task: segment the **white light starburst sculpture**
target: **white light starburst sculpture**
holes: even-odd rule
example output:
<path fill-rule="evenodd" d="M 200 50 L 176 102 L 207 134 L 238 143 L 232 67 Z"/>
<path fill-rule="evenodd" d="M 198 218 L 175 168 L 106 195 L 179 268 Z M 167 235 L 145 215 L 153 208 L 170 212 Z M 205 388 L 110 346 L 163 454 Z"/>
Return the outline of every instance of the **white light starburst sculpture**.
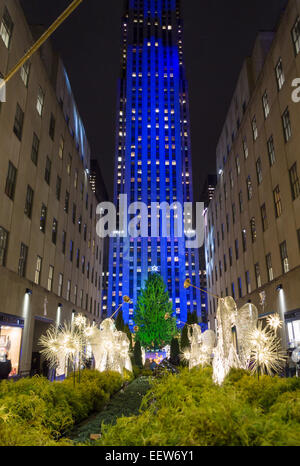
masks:
<path fill-rule="evenodd" d="M 221 385 L 232 368 L 250 369 L 257 374 L 267 372 L 270 376 L 280 371 L 286 358 L 281 348 L 280 341 L 276 336 L 277 329 L 281 328 L 282 323 L 278 314 L 270 316 L 267 320 L 267 325 L 263 330 L 261 321 L 258 324 L 258 309 L 250 302 L 238 310 L 235 301 L 232 297 L 220 298 L 213 296 L 218 299 L 218 306 L 216 318 L 217 324 L 217 345 L 214 349 L 215 339 L 206 332 L 202 335 L 199 326 L 193 326 L 193 334 L 189 333 L 191 348 L 183 353 L 183 358 L 189 361 L 189 368 L 208 364 L 213 352 L 213 379 L 215 383 Z M 190 279 L 186 279 L 183 286 L 188 289 L 192 285 Z M 266 294 L 261 292 L 260 296 L 262 306 L 266 301 Z M 208 342 L 205 341 L 207 335 Z"/>
<path fill-rule="evenodd" d="M 269 327 L 273 329 L 276 334 L 277 330 L 277 329 L 281 328 L 283 324 L 283 323 L 280 318 L 279 314 L 271 314 L 267 319 L 267 323 Z"/>
<path fill-rule="evenodd" d="M 63 374 L 71 363 L 75 372 L 76 366 L 80 368 L 87 354 L 87 348 L 91 348 L 95 361 L 95 368 L 100 371 L 113 370 L 123 374 L 124 368 L 132 372 L 132 367 L 129 353 L 130 343 L 127 335 L 123 332 L 116 330 L 114 320 L 110 318 L 104 320 L 101 324 L 100 329 L 95 326 L 88 325 L 86 318 L 80 314 L 78 314 L 71 325 L 66 324 L 62 327 L 58 328 L 53 326 L 40 338 L 39 343 L 43 348 L 41 352 L 49 363 L 51 367 L 55 367 Z"/>
<path fill-rule="evenodd" d="M 268 327 L 262 328 L 262 323 L 259 321 L 258 328 L 249 332 L 247 339 L 249 343 L 250 353 L 250 366 L 253 373 L 257 373 L 259 378 L 260 373 L 266 373 L 269 375 L 279 372 L 282 368 L 286 359 L 286 358 L 280 346 L 280 341 Z"/>

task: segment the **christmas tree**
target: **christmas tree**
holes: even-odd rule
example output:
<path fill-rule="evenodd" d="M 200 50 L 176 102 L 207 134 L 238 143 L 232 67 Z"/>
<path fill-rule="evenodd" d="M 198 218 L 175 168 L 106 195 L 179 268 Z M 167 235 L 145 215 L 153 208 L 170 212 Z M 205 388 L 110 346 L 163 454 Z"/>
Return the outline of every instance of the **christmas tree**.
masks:
<path fill-rule="evenodd" d="M 134 363 L 137 367 L 141 368 L 143 367 L 142 358 L 141 345 L 139 341 L 136 341 L 135 345 L 134 346 L 133 353 L 133 357 Z"/>
<path fill-rule="evenodd" d="M 175 365 L 178 365 L 180 361 L 180 351 L 178 338 L 172 338 L 170 348 L 170 362 Z"/>
<path fill-rule="evenodd" d="M 188 337 L 189 327 L 187 323 L 183 328 L 182 330 L 181 337 L 180 348 L 181 346 L 181 351 L 183 351 L 188 348 L 190 348 L 190 342 Z"/>
<path fill-rule="evenodd" d="M 145 349 L 158 349 L 163 347 L 171 342 L 173 336 L 177 333 L 176 320 L 172 315 L 173 311 L 172 307 L 166 287 L 162 277 L 158 274 L 151 274 L 148 279 L 144 288 L 138 298 L 137 304 L 134 315 L 134 319 L 136 328 L 136 338 Z"/>

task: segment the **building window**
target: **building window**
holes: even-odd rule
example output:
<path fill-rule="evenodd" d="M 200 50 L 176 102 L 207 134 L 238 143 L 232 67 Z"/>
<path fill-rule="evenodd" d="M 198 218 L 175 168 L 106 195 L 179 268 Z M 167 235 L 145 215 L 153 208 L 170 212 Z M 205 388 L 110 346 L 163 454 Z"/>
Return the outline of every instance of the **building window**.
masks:
<path fill-rule="evenodd" d="M 23 126 L 24 120 L 24 113 L 19 105 L 20 104 L 17 104 L 15 117 L 13 130 L 18 139 L 21 141 L 22 137 Z"/>
<path fill-rule="evenodd" d="M 280 192 L 279 186 L 277 185 L 273 192 L 274 203 L 275 211 L 276 218 L 280 217 L 282 213 L 282 206 Z"/>
<path fill-rule="evenodd" d="M 74 175 L 74 188 L 77 189 L 78 185 L 78 171 L 76 168 Z"/>
<path fill-rule="evenodd" d="M 230 186 L 232 190 L 234 186 L 234 183 L 233 174 L 231 170 L 229 174 L 230 180 Z"/>
<path fill-rule="evenodd" d="M 40 284 L 41 269 L 42 265 L 42 258 L 39 256 L 37 256 L 36 266 L 35 273 L 34 283 L 38 285 Z"/>
<path fill-rule="evenodd" d="M 46 226 L 47 208 L 43 203 L 41 208 L 40 223 L 40 231 L 44 233 L 45 233 Z"/>
<path fill-rule="evenodd" d="M 44 97 L 45 99 L 44 93 L 41 87 L 40 86 L 38 92 L 36 108 L 39 115 L 42 116 L 44 104 Z"/>
<path fill-rule="evenodd" d="M 299 197 L 300 193 L 300 184 L 298 175 L 297 170 L 297 163 L 295 163 L 291 168 L 289 171 L 292 195 L 293 200 L 294 200 Z"/>
<path fill-rule="evenodd" d="M 250 294 L 252 290 L 251 289 L 251 285 L 250 274 L 248 270 L 245 274 L 245 278 L 246 282 L 247 293 Z"/>
<path fill-rule="evenodd" d="M 1 266 L 5 266 L 6 262 L 7 249 L 8 245 L 8 238 L 9 234 L 8 233 L 4 228 L 0 227 L 0 264 Z"/>
<path fill-rule="evenodd" d="M 63 282 L 63 275 L 64 274 L 60 273 L 58 279 L 58 296 L 60 297 L 62 296 Z"/>
<path fill-rule="evenodd" d="M 58 154 L 60 159 L 63 159 L 64 147 L 64 140 L 63 136 L 61 136 L 59 142 L 59 150 Z"/>
<path fill-rule="evenodd" d="M 60 201 L 61 191 L 61 189 L 62 181 L 60 176 L 57 176 L 56 187 L 56 197 L 58 201 Z"/>
<path fill-rule="evenodd" d="M 233 249 L 229 248 L 229 261 L 231 268 L 233 263 L 232 256 L 232 250 Z"/>
<path fill-rule="evenodd" d="M 300 229 L 298 229 L 297 232 L 298 241 L 299 251 L 300 249 Z M 0 230 L 0 236 L 1 234 L 1 228 Z M 0 259 L 1 257 L 1 252 L 0 254 Z M 1 240 L 1 235 L 0 238 Z M 1 260 L 0 262 L 1 264 Z"/>
<path fill-rule="evenodd" d="M 255 266 L 255 272 L 256 282 L 257 288 L 260 288 L 261 286 L 261 279 L 259 263 L 256 263 Z"/>
<path fill-rule="evenodd" d="M 267 91 L 266 90 L 262 98 L 263 110 L 265 119 L 267 119 L 268 116 L 270 112 L 270 109 L 268 99 Z"/>
<path fill-rule="evenodd" d="M 54 217 L 53 221 L 52 230 L 52 242 L 55 246 L 57 241 L 58 224 L 57 220 Z"/>
<path fill-rule="evenodd" d="M 21 78 L 26 88 L 28 86 L 30 70 L 31 63 L 28 61 L 24 63 L 24 64 L 21 68 L 20 72 Z"/>
<path fill-rule="evenodd" d="M 241 168 L 240 165 L 240 159 L 238 154 L 236 157 L 236 167 L 237 175 L 240 175 Z"/>
<path fill-rule="evenodd" d="M 263 179 L 262 172 L 262 165 L 261 160 L 259 157 L 256 163 L 256 167 L 257 177 L 258 184 L 262 184 L 261 183 Z"/>
<path fill-rule="evenodd" d="M 51 170 L 51 161 L 47 155 L 46 161 L 45 172 L 45 180 L 48 185 L 50 184 Z"/>
<path fill-rule="evenodd" d="M 69 253 L 70 253 L 69 257 L 71 262 L 73 262 L 73 256 L 74 248 L 74 244 L 72 240 L 70 240 L 70 248 Z"/>
<path fill-rule="evenodd" d="M 85 271 L 85 256 L 82 256 L 82 272 L 84 275 Z"/>
<path fill-rule="evenodd" d="M 72 221 L 74 225 L 76 222 L 76 205 L 77 204 L 73 203 L 72 216 Z"/>
<path fill-rule="evenodd" d="M 55 134 L 55 124 L 56 122 L 53 114 L 51 112 L 50 122 L 49 131 L 49 135 L 52 140 L 54 140 Z"/>
<path fill-rule="evenodd" d="M 284 274 L 289 272 L 289 264 L 287 250 L 287 245 L 286 241 L 285 241 L 280 244 L 280 254 L 281 258 L 282 268 Z"/>
<path fill-rule="evenodd" d="M 80 258 L 80 249 L 77 249 L 76 258 L 76 267 L 79 268 Z"/>
<path fill-rule="evenodd" d="M 65 256 L 66 248 L 66 233 L 67 232 L 63 231 L 62 236 L 62 252 Z"/>
<path fill-rule="evenodd" d="M 239 244 L 237 238 L 235 241 L 235 248 L 236 260 L 240 259 L 239 258 Z"/>
<path fill-rule="evenodd" d="M 252 120 L 252 126 L 253 140 L 256 141 L 258 137 L 258 131 L 256 118 L 254 115 L 254 118 Z"/>
<path fill-rule="evenodd" d="M 285 79 L 283 68 L 282 59 L 280 58 L 275 68 L 276 77 L 278 89 L 280 91 L 284 85 Z"/>
<path fill-rule="evenodd" d="M 247 159 L 249 154 L 249 152 L 246 137 L 243 141 L 243 146 L 244 158 Z"/>
<path fill-rule="evenodd" d="M 64 209 L 67 214 L 69 211 L 69 203 L 70 195 L 68 191 L 66 191 L 65 200 L 65 202 Z"/>
<path fill-rule="evenodd" d="M 257 237 L 256 225 L 255 218 L 253 217 L 250 222 L 250 226 L 251 232 L 252 243 L 254 243 L 256 241 Z"/>
<path fill-rule="evenodd" d="M 10 163 L 9 161 L 8 172 L 6 180 L 5 192 L 9 198 L 13 200 L 14 198 L 16 184 L 17 170 L 11 162 Z"/>
<path fill-rule="evenodd" d="M 234 203 L 232 206 L 232 216 L 233 224 L 235 224 L 236 220 L 236 208 Z"/>
<path fill-rule="evenodd" d="M 50 265 L 49 267 L 48 280 L 47 285 L 47 289 L 50 293 L 52 290 L 53 283 L 54 271 L 54 267 Z"/>
<path fill-rule="evenodd" d="M 235 289 L 233 281 L 231 285 L 232 293 L 232 298 L 235 299 Z"/>
<path fill-rule="evenodd" d="M 19 259 L 18 270 L 18 275 L 21 277 L 25 277 L 27 260 L 28 252 L 28 248 L 25 244 L 21 243 L 20 255 Z"/>
<path fill-rule="evenodd" d="M 239 298 L 242 298 L 242 281 L 240 277 L 238 279 L 238 286 Z"/>
<path fill-rule="evenodd" d="M 273 166 L 276 160 L 275 155 L 275 148 L 274 143 L 273 136 L 271 136 L 268 141 L 267 143 L 269 159 L 270 166 Z"/>
<path fill-rule="evenodd" d="M 244 212 L 243 211 L 243 195 L 241 190 L 239 193 L 239 205 L 240 213 Z"/>
<path fill-rule="evenodd" d="M 224 253 L 224 271 L 227 272 L 227 263 L 226 256 Z"/>
<path fill-rule="evenodd" d="M 70 300 L 71 286 L 71 282 L 72 281 L 68 280 L 67 285 L 67 289 L 66 300 L 68 301 Z"/>
<path fill-rule="evenodd" d="M 261 213 L 262 223 L 263 231 L 265 232 L 268 228 L 268 220 L 267 215 L 266 206 L 264 203 L 261 207 Z"/>
<path fill-rule="evenodd" d="M 31 187 L 28 184 L 27 189 L 26 197 L 24 213 L 31 219 L 32 212 L 33 200 L 34 193 Z"/>
<path fill-rule="evenodd" d="M 242 229 L 242 240 L 243 248 L 243 252 L 246 252 L 247 248 L 247 236 L 246 229 Z"/>
<path fill-rule="evenodd" d="M 288 108 L 287 108 L 283 114 L 282 116 L 282 120 L 284 136 L 285 142 L 287 143 L 290 139 L 292 135 L 291 124 L 290 120 L 290 116 Z"/>
<path fill-rule="evenodd" d="M 267 267 L 268 277 L 269 282 L 273 281 L 274 277 L 272 262 L 272 258 L 270 252 L 266 257 L 266 263 Z"/>
<path fill-rule="evenodd" d="M 31 154 L 31 159 L 35 165 L 37 165 L 38 159 L 39 147 L 40 143 L 39 139 L 36 134 L 37 133 L 33 133 L 33 138 Z"/>
<path fill-rule="evenodd" d="M 69 153 L 67 165 L 67 172 L 70 177 L 71 172 L 72 162 L 72 157 Z"/>
<path fill-rule="evenodd" d="M 300 51 L 300 19 L 298 16 L 295 23 L 295 24 L 292 30 L 292 38 L 294 46 L 295 54 L 298 55 Z"/>
<path fill-rule="evenodd" d="M 9 48 L 12 36 L 14 25 L 14 24 L 6 7 L 5 7 L 3 16 L 0 28 L 0 35 L 6 47 Z"/>
<path fill-rule="evenodd" d="M 252 177 L 248 176 L 247 181 L 247 186 L 248 200 L 251 200 L 253 195 L 252 183 L 251 178 Z"/>
<path fill-rule="evenodd" d="M 74 304 L 77 305 L 77 301 L 78 287 L 76 284 L 74 287 Z"/>

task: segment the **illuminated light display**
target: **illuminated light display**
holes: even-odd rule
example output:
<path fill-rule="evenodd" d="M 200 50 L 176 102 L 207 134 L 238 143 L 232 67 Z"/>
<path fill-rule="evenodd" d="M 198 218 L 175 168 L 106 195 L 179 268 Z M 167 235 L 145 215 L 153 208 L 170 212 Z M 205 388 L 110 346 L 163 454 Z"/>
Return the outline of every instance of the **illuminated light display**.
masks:
<path fill-rule="evenodd" d="M 149 237 L 135 238 L 118 235 L 110 239 L 109 260 L 109 276 L 108 289 L 104 292 L 103 301 L 109 316 L 118 307 L 124 294 L 128 294 L 132 298 L 132 302 L 123 306 L 124 321 L 129 324 L 131 331 L 134 327 L 133 312 L 139 295 L 150 273 L 159 272 L 167 286 L 168 292 L 173 305 L 173 312 L 181 323 L 186 321 L 188 311 L 192 312 L 196 311 L 200 320 L 202 311 L 201 292 L 194 288 L 187 289 L 183 285 L 182 277 L 193 276 L 196 286 L 200 287 L 198 250 L 186 248 L 186 238 L 177 236 L 175 227 L 176 211 L 171 211 L 171 229 L 169 238 L 159 233 L 153 237 L 151 229 L 154 220 L 150 214 L 151 203 L 156 202 L 178 203 L 193 202 L 190 132 L 187 82 L 185 76 L 183 53 L 182 21 L 179 0 L 134 0 L 129 2 L 122 21 L 122 54 L 119 96 L 118 120 L 114 180 L 114 202 L 117 207 L 121 195 L 127 195 L 128 206 L 134 202 L 142 202 L 148 206 L 148 225 Z M 125 231 L 120 216 L 117 220 L 116 231 Z M 163 215 L 160 211 L 159 231 L 162 227 Z M 122 276 L 122 280 L 115 280 L 117 276 Z"/>

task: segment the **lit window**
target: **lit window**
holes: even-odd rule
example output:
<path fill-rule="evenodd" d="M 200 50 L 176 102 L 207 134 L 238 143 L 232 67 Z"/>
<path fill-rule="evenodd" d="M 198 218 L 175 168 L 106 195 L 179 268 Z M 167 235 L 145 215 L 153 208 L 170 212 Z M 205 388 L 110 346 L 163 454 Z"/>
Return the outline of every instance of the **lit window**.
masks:
<path fill-rule="evenodd" d="M 283 87 L 285 80 L 285 78 L 283 68 L 282 59 L 280 58 L 276 66 L 275 71 L 277 80 L 278 90 L 281 90 L 282 86 Z"/>
<path fill-rule="evenodd" d="M 297 199 L 300 195 L 300 184 L 298 175 L 297 170 L 297 163 L 295 163 L 289 171 L 292 195 L 293 200 Z"/>
<path fill-rule="evenodd" d="M 6 7 L 5 7 L 3 16 L 0 28 L 0 35 L 6 47 L 9 48 L 10 43 L 12 35 L 14 25 L 8 11 Z"/>
<path fill-rule="evenodd" d="M 297 56 L 300 51 L 300 19 L 298 16 L 294 26 L 292 30 L 292 37 L 294 45 L 295 53 Z"/>
<path fill-rule="evenodd" d="M 280 251 L 282 266 L 283 273 L 288 273 L 289 271 L 289 264 L 287 250 L 287 244 L 285 240 L 284 242 L 280 244 Z"/>
<path fill-rule="evenodd" d="M 42 116 L 44 104 L 44 93 L 41 87 L 39 87 L 38 95 L 37 98 L 37 102 L 36 107 L 39 115 Z"/>
<path fill-rule="evenodd" d="M 28 86 L 29 79 L 30 67 L 30 62 L 27 61 L 22 67 L 20 71 L 21 78 L 23 82 L 26 87 Z"/>
<path fill-rule="evenodd" d="M 266 90 L 262 98 L 263 107 L 264 115 L 264 116 L 266 120 L 270 112 L 270 109 L 268 99 L 267 91 Z"/>
<path fill-rule="evenodd" d="M 290 116 L 288 108 L 287 108 L 283 114 L 282 116 L 282 120 L 284 135 L 285 142 L 288 142 L 290 139 L 292 135 L 291 124 L 290 120 Z"/>

